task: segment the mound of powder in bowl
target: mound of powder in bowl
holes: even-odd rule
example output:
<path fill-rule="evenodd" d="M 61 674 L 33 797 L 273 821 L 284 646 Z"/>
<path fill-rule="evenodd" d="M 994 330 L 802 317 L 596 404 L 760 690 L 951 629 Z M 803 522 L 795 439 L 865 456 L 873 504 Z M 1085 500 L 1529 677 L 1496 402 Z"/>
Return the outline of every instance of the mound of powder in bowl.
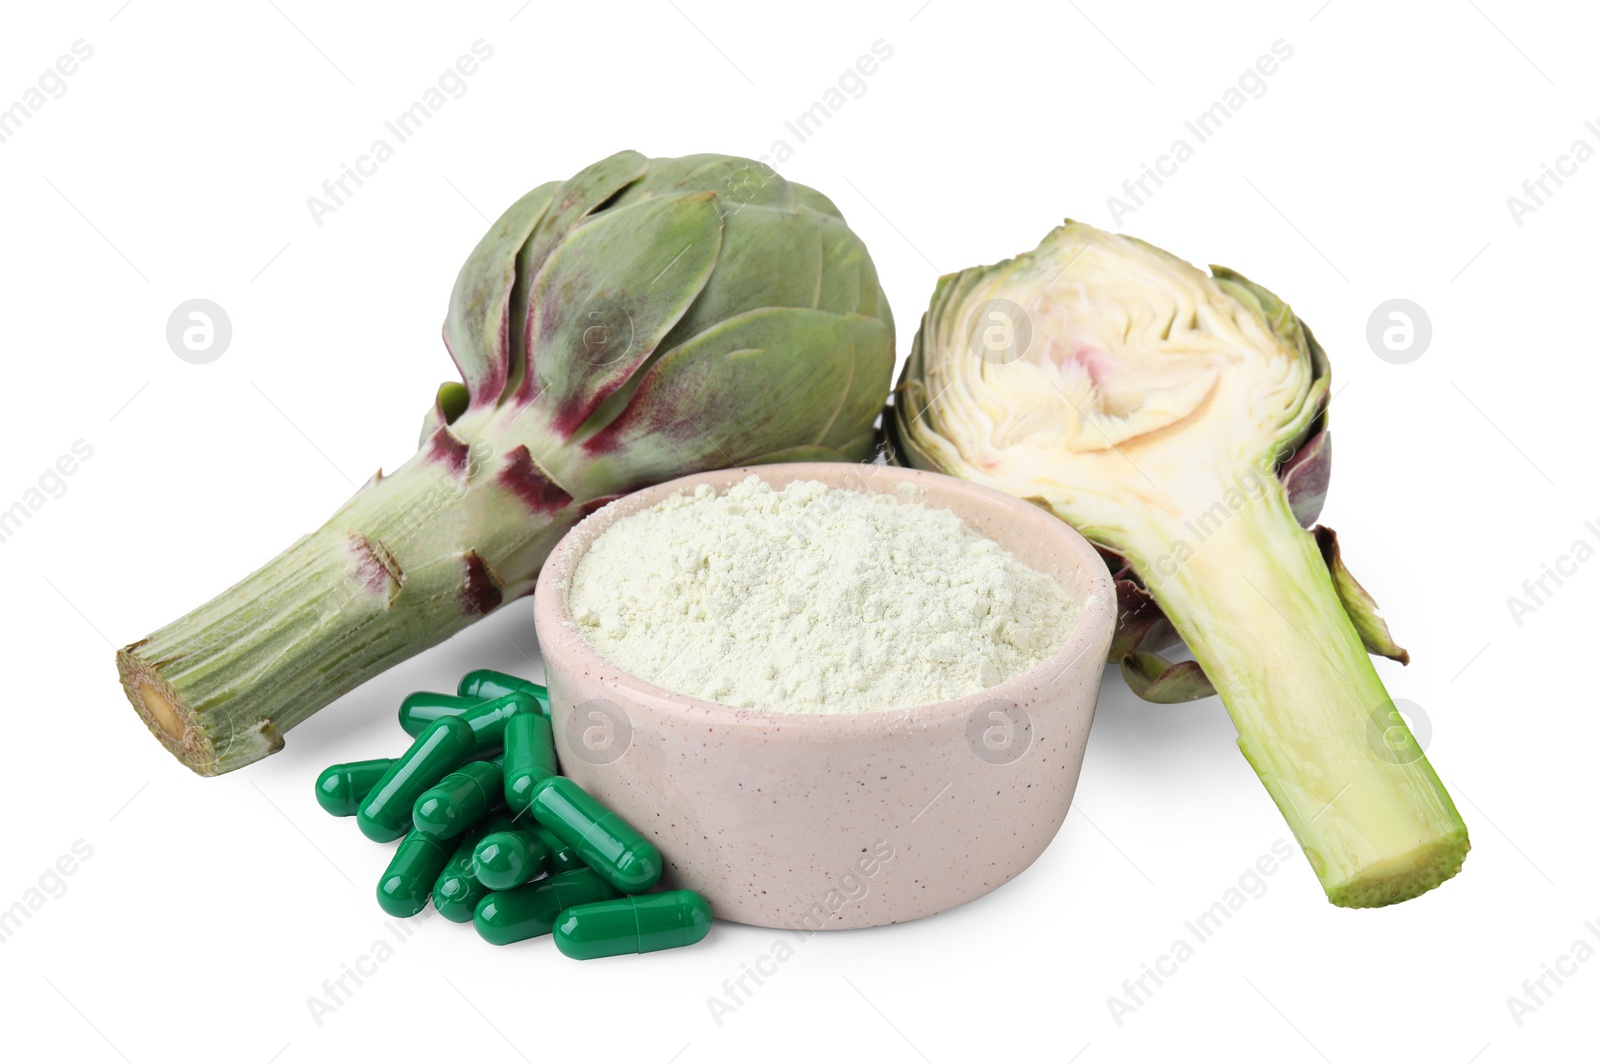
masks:
<path fill-rule="evenodd" d="M 618 521 L 592 543 L 575 570 L 569 602 L 577 628 L 604 657 L 642 679 L 674 691 L 727 705 L 788 712 L 849 713 L 907 707 L 974 693 L 1032 669 L 1067 641 L 1078 607 L 1054 579 L 1027 566 L 950 512 L 891 497 L 830 488 L 817 481 L 797 481 L 778 491 L 753 474 L 721 495 L 707 484 Z"/>

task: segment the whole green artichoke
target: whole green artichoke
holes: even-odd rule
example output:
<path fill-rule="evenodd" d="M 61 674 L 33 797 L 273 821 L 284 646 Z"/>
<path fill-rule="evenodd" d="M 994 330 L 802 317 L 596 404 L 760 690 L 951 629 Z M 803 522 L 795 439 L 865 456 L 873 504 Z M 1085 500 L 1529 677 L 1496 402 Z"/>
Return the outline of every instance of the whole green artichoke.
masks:
<path fill-rule="evenodd" d="M 452 294 L 443 336 L 465 382 L 441 385 L 414 457 L 389 476 L 377 475 L 320 529 L 208 604 L 117 653 L 119 672 L 129 699 L 166 747 L 201 775 L 229 771 L 281 749 L 285 731 L 367 679 L 532 589 L 546 554 L 577 520 L 623 492 L 700 470 L 791 460 L 860 460 L 872 453 L 874 420 L 887 398 L 894 357 L 893 321 L 868 252 L 827 198 L 750 160 L 716 155 L 652 160 L 624 151 L 525 195 L 498 219 L 466 260 Z"/>

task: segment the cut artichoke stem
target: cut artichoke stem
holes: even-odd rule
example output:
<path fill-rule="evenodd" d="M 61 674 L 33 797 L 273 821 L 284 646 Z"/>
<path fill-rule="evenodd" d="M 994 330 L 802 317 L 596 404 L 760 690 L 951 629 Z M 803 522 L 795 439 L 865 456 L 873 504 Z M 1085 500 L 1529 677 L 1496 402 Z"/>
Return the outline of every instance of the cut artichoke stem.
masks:
<path fill-rule="evenodd" d="M 482 559 L 548 551 L 584 510 L 572 503 L 539 521 L 513 502 L 493 479 L 477 477 L 475 465 L 456 472 L 422 452 L 393 473 L 370 482 L 322 527 L 210 602 L 117 653 L 118 668 L 126 694 L 153 733 L 176 757 L 203 776 L 228 772 L 281 749 L 283 733 L 331 701 L 426 646 L 443 641 L 518 590 L 498 586 L 499 577 Z M 485 506 L 522 509 L 519 521 L 491 522 L 472 516 Z"/>
<path fill-rule="evenodd" d="M 1238 730 L 1240 748 L 1274 799 L 1333 903 L 1348 907 L 1380 906 L 1406 900 L 1438 885 L 1458 872 L 1468 848 L 1467 831 L 1451 799 L 1394 706 L 1339 599 L 1314 537 L 1299 526 L 1283 490 L 1268 490 L 1207 530 L 1204 542 L 1176 545 L 1145 534 L 1129 550 L 1137 570 L 1148 575 L 1149 589 L 1217 688 Z"/>

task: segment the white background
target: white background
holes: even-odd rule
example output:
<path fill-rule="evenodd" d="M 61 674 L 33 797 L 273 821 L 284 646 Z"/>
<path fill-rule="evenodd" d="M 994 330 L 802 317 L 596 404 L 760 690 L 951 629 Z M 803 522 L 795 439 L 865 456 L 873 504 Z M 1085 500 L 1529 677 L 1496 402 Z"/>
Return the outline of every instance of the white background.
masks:
<path fill-rule="evenodd" d="M 1460 1063 L 1591 1058 L 1600 964 L 1591 960 L 1518 1026 L 1506 1000 L 1600 924 L 1592 817 L 1597 726 L 1587 669 L 1600 564 L 1585 564 L 1518 626 L 1505 602 L 1600 520 L 1592 469 L 1598 161 L 1587 163 L 1519 227 L 1505 201 L 1600 118 L 1594 20 L 1577 5 L 1339 0 L 1249 4 L 741 3 L 342 5 L 101 2 L 13 7 L 0 38 L 0 106 L 8 105 L 79 38 L 94 54 L 0 151 L 7 397 L 0 508 L 11 505 L 80 438 L 94 453 L 0 550 L 7 672 L 0 909 L 20 900 L 78 839 L 92 854 L 0 949 L 0 1033 L 7 1059 L 267 1061 L 393 1059 L 862 1060 L 1421 1060 Z M 899 320 L 902 356 L 938 273 L 1027 250 L 1065 214 L 1110 227 L 1107 201 L 1280 38 L 1293 58 L 1122 227 L 1195 261 L 1232 265 L 1289 298 L 1332 354 L 1337 461 L 1325 519 L 1415 662 L 1377 666 L 1394 695 L 1422 707 L 1432 759 L 1470 825 L 1474 848 L 1460 877 L 1418 900 L 1377 912 L 1333 909 L 1297 857 L 1120 1026 L 1106 1005 L 1288 831 L 1241 756 L 1220 703 L 1149 707 L 1108 677 L 1073 814 L 1038 864 L 987 899 L 908 926 L 814 936 L 720 1026 L 705 1001 L 772 947 L 773 931 L 721 924 L 699 948 L 593 964 L 568 963 L 545 941 L 496 950 L 466 928 L 431 919 L 319 1026 L 306 1003 L 386 932 L 371 892 L 389 853 L 315 807 L 311 783 L 324 764 L 401 750 L 392 710 L 407 690 L 444 686 L 472 665 L 539 673 L 527 601 L 375 680 L 290 734 L 282 754 L 222 779 L 193 777 L 148 737 L 116 686 L 112 651 L 202 602 L 315 526 L 377 468 L 404 461 L 436 383 L 455 375 L 437 335 L 454 272 L 491 217 L 525 190 L 626 146 L 652 154 L 795 152 L 780 170 L 831 195 L 872 250 Z M 316 226 L 304 203 L 481 37 L 494 56 L 345 206 Z M 233 320 L 232 346 L 209 366 L 180 362 L 163 335 L 172 308 L 196 296 L 217 301 Z M 1417 301 L 1433 320 L 1432 345 L 1408 366 L 1380 361 L 1364 338 L 1372 308 L 1395 296 Z M 806 144 L 784 129 L 881 38 L 893 55 Z"/>

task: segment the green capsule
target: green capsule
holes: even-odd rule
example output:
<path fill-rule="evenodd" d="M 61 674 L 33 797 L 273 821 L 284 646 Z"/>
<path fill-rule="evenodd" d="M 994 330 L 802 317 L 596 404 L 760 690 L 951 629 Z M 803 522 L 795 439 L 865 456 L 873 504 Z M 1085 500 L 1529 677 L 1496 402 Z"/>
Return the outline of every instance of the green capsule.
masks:
<path fill-rule="evenodd" d="M 324 810 L 334 816 L 343 817 L 355 816 L 362 801 L 393 764 L 393 759 L 380 758 L 330 766 L 319 775 L 316 784 L 317 800 Z"/>
<path fill-rule="evenodd" d="M 512 822 L 502 815 L 492 814 L 464 833 L 451 858 L 435 882 L 433 890 L 433 905 L 441 915 L 454 922 L 463 923 L 471 921 L 478 904 L 490 891 L 478 881 L 475 873 L 474 854 L 477 844 L 485 836 L 494 832 L 514 829 Z"/>
<path fill-rule="evenodd" d="M 532 794 L 531 810 L 538 822 L 576 850 L 579 858 L 624 894 L 643 893 L 655 885 L 662 873 L 662 860 L 657 848 L 616 814 L 608 810 L 571 779 L 552 775 L 535 784 Z"/>
<path fill-rule="evenodd" d="M 443 716 L 456 716 L 468 723 L 476 734 L 478 749 L 487 750 L 501 745 L 506 722 L 516 714 L 538 714 L 538 703 L 530 696 L 517 692 L 492 699 L 478 699 L 419 692 L 407 697 L 401 708 L 401 725 L 409 734 L 419 734 L 422 727 Z M 413 703 L 420 696 L 426 696 L 426 700 Z"/>
<path fill-rule="evenodd" d="M 564 955 L 576 959 L 588 959 L 634 953 L 643 953 L 689 945 L 701 941 L 708 933 L 712 920 L 711 910 L 705 898 L 691 890 L 676 890 L 583 904 L 564 910 L 558 918 L 552 933 L 556 946 Z"/>
<path fill-rule="evenodd" d="M 462 718 L 471 726 L 477 737 L 480 748 L 497 747 L 502 745 L 505 728 L 510 720 L 520 715 L 539 715 L 537 701 L 530 696 L 519 692 L 513 693 L 481 703 L 462 714 Z"/>
<path fill-rule="evenodd" d="M 401 703 L 398 715 L 401 726 L 409 735 L 416 736 L 429 724 L 443 716 L 458 716 L 484 702 L 485 698 L 467 697 L 427 691 L 418 691 L 410 694 Z"/>
<path fill-rule="evenodd" d="M 457 836 L 479 821 L 500 798 L 503 790 L 503 771 L 494 761 L 473 761 L 447 776 L 419 797 L 413 807 L 413 825 L 416 830 L 435 838 L 446 839 Z"/>
<path fill-rule="evenodd" d="M 418 797 L 468 760 L 477 744 L 471 727 L 459 717 L 444 717 L 429 724 L 402 757 L 394 763 L 364 799 L 357 815 L 358 826 L 364 835 L 377 842 L 388 842 L 401 837 L 412 827 L 412 811 Z"/>
<path fill-rule="evenodd" d="M 524 884 L 541 874 L 549 865 L 549 852 L 537 835 L 531 831 L 519 829 L 492 833 L 482 838 L 474 852 L 475 873 L 482 884 L 492 890 L 504 890 Z"/>
<path fill-rule="evenodd" d="M 478 903 L 473 922 L 480 936 L 492 944 L 504 945 L 550 933 L 562 911 L 574 906 L 617 897 L 617 892 L 606 881 L 591 869 L 583 868 L 512 889 L 486 894 Z"/>
<path fill-rule="evenodd" d="M 504 673 L 486 669 L 478 669 L 466 674 L 458 685 L 458 695 L 482 698 L 497 698 L 512 693 L 524 693 L 536 699 L 540 706 L 540 712 L 548 716 L 549 710 L 548 687 Z"/>
<path fill-rule="evenodd" d="M 558 768 L 550 719 L 536 713 L 515 715 L 505 724 L 504 739 L 505 753 L 504 794 L 506 801 L 514 813 L 523 813 L 528 809 L 533 788 L 540 780 L 558 774 Z"/>
<path fill-rule="evenodd" d="M 575 848 L 564 842 L 547 829 L 534 823 L 530 823 L 529 828 L 545 845 L 550 854 L 549 868 L 552 875 L 588 867 L 579 856 Z"/>
<path fill-rule="evenodd" d="M 377 896 L 380 905 L 387 914 L 398 917 L 413 917 L 425 907 L 435 883 L 452 854 L 447 844 L 412 830 L 401 842 L 378 885 Z"/>

